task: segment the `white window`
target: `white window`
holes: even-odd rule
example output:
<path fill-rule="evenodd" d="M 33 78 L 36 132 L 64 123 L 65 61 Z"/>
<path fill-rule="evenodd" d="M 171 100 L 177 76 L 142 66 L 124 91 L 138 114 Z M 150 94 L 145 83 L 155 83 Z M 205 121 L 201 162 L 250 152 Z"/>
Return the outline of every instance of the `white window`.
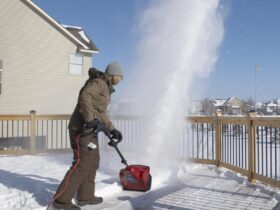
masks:
<path fill-rule="evenodd" d="M 0 96 L 2 93 L 2 89 L 3 75 L 3 63 L 1 59 L 0 62 Z"/>
<path fill-rule="evenodd" d="M 83 54 L 79 53 L 75 53 L 77 54 L 71 54 L 70 57 L 70 65 L 69 70 L 70 74 L 75 75 L 82 75 L 83 73 Z"/>

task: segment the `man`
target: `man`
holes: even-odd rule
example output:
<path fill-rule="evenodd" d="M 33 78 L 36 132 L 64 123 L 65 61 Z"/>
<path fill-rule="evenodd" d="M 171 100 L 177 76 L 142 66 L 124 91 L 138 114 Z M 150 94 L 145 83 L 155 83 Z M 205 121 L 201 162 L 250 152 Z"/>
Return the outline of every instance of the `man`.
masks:
<path fill-rule="evenodd" d="M 117 85 L 123 78 L 123 68 L 117 63 L 112 61 L 106 68 L 105 73 L 101 72 L 94 68 L 89 69 L 89 78 L 80 91 L 76 107 L 72 115 L 68 126 L 70 137 L 71 146 L 74 153 L 73 162 L 71 167 L 66 174 L 57 191 L 54 197 L 53 207 L 61 209 L 74 210 L 80 209 L 79 206 L 99 204 L 103 201 L 103 197 L 95 197 L 95 181 L 96 171 L 99 166 L 99 149 L 96 128 L 101 125 L 105 126 L 110 132 L 111 137 L 118 140 L 122 140 L 122 133 L 116 129 L 106 114 L 111 95 L 114 91 L 113 85 Z M 78 206 L 70 202 L 75 195 L 75 192 Z"/>

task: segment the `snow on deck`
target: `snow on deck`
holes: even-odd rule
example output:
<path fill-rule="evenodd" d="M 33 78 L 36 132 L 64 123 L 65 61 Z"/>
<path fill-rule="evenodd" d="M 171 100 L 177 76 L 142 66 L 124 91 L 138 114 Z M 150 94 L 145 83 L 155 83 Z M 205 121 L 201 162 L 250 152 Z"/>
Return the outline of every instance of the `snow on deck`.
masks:
<path fill-rule="evenodd" d="M 235 173 L 224 169 L 219 169 L 214 166 L 182 163 L 170 169 L 169 174 L 158 173 L 152 169 L 153 181 L 152 191 L 146 193 L 129 191 L 122 191 L 118 181 L 118 171 L 123 167 L 115 151 L 101 151 L 101 166 L 98 172 L 96 180 L 96 194 L 104 197 L 104 203 L 96 206 L 86 206 L 81 209 L 86 210 L 97 209 L 126 210 L 139 209 L 143 210 L 156 209 L 208 209 L 280 209 L 280 195 L 279 189 L 273 189 L 259 183 L 255 185 L 248 183 L 246 178 L 239 176 Z M 1 210 L 26 209 L 45 209 L 50 199 L 71 163 L 72 154 L 43 154 L 45 155 L 27 156 L 0 156 L 0 202 Z M 136 155 L 130 154 L 124 154 L 131 164 L 134 160 L 140 162 Z"/>

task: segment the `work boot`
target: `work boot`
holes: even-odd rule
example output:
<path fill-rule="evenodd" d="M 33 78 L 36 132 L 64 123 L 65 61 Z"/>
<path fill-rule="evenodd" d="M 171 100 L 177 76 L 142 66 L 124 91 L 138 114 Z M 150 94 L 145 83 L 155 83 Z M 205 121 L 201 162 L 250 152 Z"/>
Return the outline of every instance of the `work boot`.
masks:
<path fill-rule="evenodd" d="M 54 201 L 52 204 L 52 205 L 55 209 L 62 210 L 80 210 L 82 209 L 78 206 L 72 203 L 68 204 L 57 202 L 59 201 Z"/>
<path fill-rule="evenodd" d="M 99 204 L 103 202 L 103 198 L 101 197 L 94 197 L 89 200 L 78 200 L 77 203 L 79 206 L 90 205 L 94 205 Z"/>

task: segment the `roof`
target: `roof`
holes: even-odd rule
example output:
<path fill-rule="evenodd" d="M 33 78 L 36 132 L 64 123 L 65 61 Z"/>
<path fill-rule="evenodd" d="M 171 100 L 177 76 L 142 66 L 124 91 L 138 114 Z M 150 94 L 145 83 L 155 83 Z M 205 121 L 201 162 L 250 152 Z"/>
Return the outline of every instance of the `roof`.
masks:
<path fill-rule="evenodd" d="M 82 28 L 78 30 L 83 30 L 82 31 L 81 34 L 78 32 L 71 29 L 66 28 L 50 16 L 39 7 L 30 0 L 21 0 L 21 1 L 36 13 L 45 20 L 57 30 L 64 35 L 64 36 L 77 45 L 79 51 L 83 52 L 92 53 L 97 53 L 99 52 L 98 48 L 95 45 L 85 33 Z M 89 41 L 85 40 L 85 36 L 87 40 Z"/>
<path fill-rule="evenodd" d="M 276 102 L 270 101 L 272 102 L 267 103 L 266 106 L 273 107 L 277 107 L 278 106 Z"/>
<path fill-rule="evenodd" d="M 230 98 L 226 101 L 229 103 L 234 100 L 236 100 L 241 101 L 236 97 L 234 96 Z"/>
<path fill-rule="evenodd" d="M 65 28 L 80 41 L 89 48 L 81 51 L 89 51 L 87 50 L 94 51 L 99 51 L 95 44 L 92 41 L 83 29 L 83 28 L 75 26 L 63 25 L 61 25 Z"/>
<path fill-rule="evenodd" d="M 223 99 L 214 99 L 213 102 L 214 106 L 217 107 L 221 106 L 225 106 L 227 104 L 225 104 L 227 100 Z"/>

